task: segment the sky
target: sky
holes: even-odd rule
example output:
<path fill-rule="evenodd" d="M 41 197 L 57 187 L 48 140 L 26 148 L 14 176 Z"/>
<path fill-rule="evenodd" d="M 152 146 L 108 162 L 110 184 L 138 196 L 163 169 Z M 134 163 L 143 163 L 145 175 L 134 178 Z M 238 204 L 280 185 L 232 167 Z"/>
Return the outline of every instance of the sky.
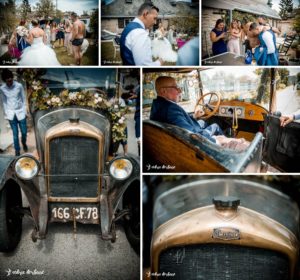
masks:
<path fill-rule="evenodd" d="M 273 5 L 272 8 L 273 9 L 274 9 L 278 11 L 280 10 L 279 4 L 280 0 L 272 0 Z M 293 0 L 294 6 L 295 7 L 297 7 L 299 5 L 299 1 L 297 0 Z"/>
<path fill-rule="evenodd" d="M 233 67 L 235 68 L 231 68 L 231 73 L 236 77 L 240 77 L 245 75 L 251 77 L 251 78 L 255 78 L 257 76 L 254 72 L 256 68 L 257 67 Z M 228 68 L 224 67 L 218 67 L 216 70 L 216 68 L 205 71 L 203 72 L 206 74 L 211 78 L 217 70 L 218 71 L 228 72 Z M 300 72 L 300 67 L 296 67 L 292 68 L 288 68 L 289 72 L 290 70 L 290 75 L 295 75 Z"/>
<path fill-rule="evenodd" d="M 98 8 L 98 5 L 99 1 L 97 0 L 57 0 L 58 9 L 64 12 L 65 11 L 73 11 L 80 15 L 84 12 L 82 11 L 89 11 L 93 9 L 94 8 Z M 35 6 L 39 1 L 40 0 L 29 0 L 29 2 L 31 6 Z M 16 4 L 18 5 L 22 3 L 22 0 L 16 0 Z M 56 6 L 56 0 L 53 0 L 53 1 Z"/>

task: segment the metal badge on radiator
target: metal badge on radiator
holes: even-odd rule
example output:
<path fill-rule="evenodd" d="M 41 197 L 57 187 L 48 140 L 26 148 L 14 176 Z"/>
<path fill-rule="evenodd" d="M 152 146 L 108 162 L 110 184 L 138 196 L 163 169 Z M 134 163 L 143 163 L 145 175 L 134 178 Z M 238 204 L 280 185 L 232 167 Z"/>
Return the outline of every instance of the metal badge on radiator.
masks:
<path fill-rule="evenodd" d="M 219 227 L 221 228 L 217 228 L 213 229 L 213 233 L 212 237 L 216 239 L 226 240 L 236 240 L 240 239 L 240 231 L 237 229 L 231 228 L 227 228 Z"/>

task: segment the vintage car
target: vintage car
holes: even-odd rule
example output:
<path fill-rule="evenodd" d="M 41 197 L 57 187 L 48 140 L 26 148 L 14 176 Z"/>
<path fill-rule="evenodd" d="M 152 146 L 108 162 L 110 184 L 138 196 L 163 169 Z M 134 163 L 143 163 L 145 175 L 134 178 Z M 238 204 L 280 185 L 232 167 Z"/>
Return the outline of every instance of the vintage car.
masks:
<path fill-rule="evenodd" d="M 270 68 L 261 70 L 233 68 L 218 68 L 207 69 L 144 69 L 144 86 L 143 91 L 144 103 L 143 140 L 143 172 L 243 172 L 247 173 L 271 171 L 296 172 L 300 171 L 298 163 L 300 159 L 299 149 L 300 145 L 300 124 L 294 121 L 285 127 L 281 127 L 279 117 L 283 114 L 291 113 L 291 108 L 298 111 L 297 100 L 292 98 L 298 94 L 292 84 L 300 69 L 285 69 L 286 71 Z M 155 96 L 154 83 L 156 76 L 165 75 L 174 77 L 182 90 L 183 100 L 179 103 L 188 113 L 201 108 L 205 113 L 202 119 L 209 124 L 216 123 L 221 127 L 227 137 L 243 138 L 250 142 L 249 148 L 239 151 L 222 147 L 208 140 L 201 135 L 173 125 L 149 120 L 149 110 L 147 106 Z M 276 85 L 286 87 L 280 94 L 280 100 L 276 102 Z M 280 75 L 285 77 L 285 85 L 280 80 Z M 255 71 L 261 72 L 256 75 L 252 74 Z"/>
<path fill-rule="evenodd" d="M 0 155 L 0 252 L 8 252 L 14 250 L 20 241 L 23 215 L 31 215 L 33 222 L 32 241 L 46 238 L 48 224 L 54 222 L 72 222 L 75 235 L 77 230 L 77 223 L 92 224 L 99 224 L 99 231 L 103 240 L 116 241 L 116 234 L 115 225 L 118 220 L 123 220 L 127 237 L 132 246 L 139 252 L 140 202 L 140 167 L 139 158 L 133 154 L 121 155 L 116 155 L 112 148 L 115 144 L 112 138 L 113 131 L 115 125 L 106 110 L 83 105 L 85 101 L 80 93 L 84 91 L 86 98 L 96 90 L 98 101 L 105 98 L 105 92 L 118 93 L 117 83 L 121 76 L 131 75 L 129 69 L 123 69 L 119 72 L 115 69 L 78 69 L 74 70 L 62 69 L 49 69 L 39 77 L 39 81 L 29 81 L 33 87 L 28 86 L 28 91 L 31 113 L 36 140 L 37 154 L 24 154 L 18 157 Z M 64 92 L 65 100 L 72 96 L 73 102 L 77 96 L 81 105 L 74 102 L 66 106 L 58 103 L 52 107 L 51 102 L 62 102 L 61 88 Z M 40 81 L 47 84 L 46 96 L 35 97 L 39 90 L 44 91 Z M 25 69 L 20 77 L 30 77 L 32 70 Z M 22 192 L 28 202 L 29 208 L 22 207 Z M 48 93 L 48 99 L 38 101 L 38 98 L 46 98 Z M 95 86 L 99 89 L 89 90 Z M 73 81 L 70 74 L 74 74 Z"/>
<path fill-rule="evenodd" d="M 269 183 L 256 181 L 256 178 L 224 178 L 210 178 L 200 178 L 184 179 L 162 182 L 155 186 L 153 198 L 153 232 L 151 244 L 151 272 L 146 270 L 145 277 L 151 276 L 155 279 L 165 276 L 174 279 L 208 279 L 212 280 L 227 279 L 260 279 L 269 280 L 298 279 L 299 265 L 298 261 L 299 247 L 299 209 L 297 203 L 287 195 L 275 188 Z"/>

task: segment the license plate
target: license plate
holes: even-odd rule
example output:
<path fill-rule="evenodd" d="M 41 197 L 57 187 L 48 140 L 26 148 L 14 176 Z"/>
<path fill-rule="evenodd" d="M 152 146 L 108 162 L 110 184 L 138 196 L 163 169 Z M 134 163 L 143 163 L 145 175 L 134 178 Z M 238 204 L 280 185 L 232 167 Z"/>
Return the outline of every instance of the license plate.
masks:
<path fill-rule="evenodd" d="M 83 207 L 78 206 L 74 207 L 53 207 L 51 210 L 51 221 L 73 221 L 75 216 L 76 221 L 83 222 L 99 223 L 99 212 L 98 207 Z"/>

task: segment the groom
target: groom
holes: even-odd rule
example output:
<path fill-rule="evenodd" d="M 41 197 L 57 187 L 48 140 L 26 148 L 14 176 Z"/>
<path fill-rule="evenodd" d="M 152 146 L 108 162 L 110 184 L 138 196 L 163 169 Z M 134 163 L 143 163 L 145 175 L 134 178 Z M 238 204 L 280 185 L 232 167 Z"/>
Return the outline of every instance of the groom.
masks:
<path fill-rule="evenodd" d="M 123 65 L 148 65 L 159 66 L 163 64 L 163 60 L 159 59 L 155 61 L 152 60 L 151 42 L 148 31 L 156 22 L 158 15 L 159 9 L 151 3 L 145 3 L 140 6 L 138 12 L 138 16 L 131 22 L 126 26 L 121 35 L 120 44 L 121 55 L 123 63 Z"/>

